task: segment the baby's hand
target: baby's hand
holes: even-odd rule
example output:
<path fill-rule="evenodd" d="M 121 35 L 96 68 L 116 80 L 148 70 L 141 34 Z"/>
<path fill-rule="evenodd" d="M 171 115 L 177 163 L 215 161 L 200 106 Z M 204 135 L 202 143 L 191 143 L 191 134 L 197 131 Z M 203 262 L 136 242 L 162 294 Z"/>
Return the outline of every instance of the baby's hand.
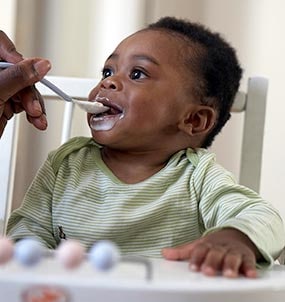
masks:
<path fill-rule="evenodd" d="M 230 278 L 236 278 L 240 273 L 249 278 L 254 278 L 257 276 L 256 267 L 256 259 L 260 254 L 255 246 L 248 237 L 238 230 L 228 228 L 211 233 L 193 242 L 174 248 L 166 248 L 162 250 L 162 254 L 165 259 L 172 260 L 189 260 L 191 270 L 196 271 L 200 271 L 206 275 L 213 276 L 220 272 L 221 272 L 223 276 Z"/>

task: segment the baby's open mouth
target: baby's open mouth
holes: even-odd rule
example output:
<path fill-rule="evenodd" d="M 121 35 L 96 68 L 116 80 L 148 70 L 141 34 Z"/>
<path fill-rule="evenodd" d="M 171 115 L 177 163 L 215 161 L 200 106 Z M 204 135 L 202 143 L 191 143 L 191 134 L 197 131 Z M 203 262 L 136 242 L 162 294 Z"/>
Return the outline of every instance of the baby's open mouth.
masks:
<path fill-rule="evenodd" d="M 122 113 L 122 110 L 118 108 L 114 107 L 109 104 L 107 105 L 103 105 L 106 106 L 109 108 L 107 111 L 96 114 L 94 115 L 99 118 L 101 117 L 113 115 L 118 115 Z"/>
<path fill-rule="evenodd" d="M 93 130 L 99 130 L 106 131 L 112 129 L 118 121 L 124 117 L 123 109 L 118 106 L 118 105 L 114 103 L 109 101 L 109 99 L 102 97 L 96 97 L 96 101 L 101 103 L 109 108 L 107 111 L 101 113 L 95 114 L 93 114 L 90 118 L 90 125 Z"/>

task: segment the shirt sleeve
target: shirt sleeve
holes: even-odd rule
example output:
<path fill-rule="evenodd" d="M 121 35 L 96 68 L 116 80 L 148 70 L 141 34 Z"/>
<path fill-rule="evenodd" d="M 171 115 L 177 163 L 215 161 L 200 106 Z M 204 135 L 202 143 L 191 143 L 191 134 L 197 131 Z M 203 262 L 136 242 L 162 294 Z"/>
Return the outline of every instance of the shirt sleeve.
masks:
<path fill-rule="evenodd" d="M 262 199 L 257 193 L 250 189 L 241 185 L 237 184 L 232 175 L 220 166 L 211 161 L 204 172 L 200 189 L 201 194 L 200 197 L 199 209 L 201 214 L 201 219 L 204 223 L 205 229 L 204 235 L 222 228 L 226 228 L 231 227 L 239 230 L 249 237 L 258 249 L 264 258 L 265 262 L 264 264 L 271 265 L 279 255 L 285 244 L 285 234 L 282 220 L 277 210 L 268 202 Z"/>
<path fill-rule="evenodd" d="M 39 170 L 24 198 L 22 205 L 12 213 L 9 219 L 7 229 L 7 236 L 16 241 L 27 237 L 36 239 L 46 246 L 48 248 L 56 248 L 57 243 L 54 237 L 52 225 L 52 198 L 55 179 L 55 174 L 53 170 L 49 156 L 43 165 Z"/>

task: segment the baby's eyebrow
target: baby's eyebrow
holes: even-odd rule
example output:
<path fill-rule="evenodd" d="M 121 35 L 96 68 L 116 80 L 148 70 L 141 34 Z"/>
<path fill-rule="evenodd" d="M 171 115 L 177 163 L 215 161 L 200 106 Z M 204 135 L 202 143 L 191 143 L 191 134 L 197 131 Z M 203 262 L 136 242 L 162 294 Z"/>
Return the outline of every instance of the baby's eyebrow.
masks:
<path fill-rule="evenodd" d="M 114 53 L 113 53 L 107 57 L 107 60 L 112 59 L 114 59 L 118 57 L 118 55 Z"/>
<path fill-rule="evenodd" d="M 158 61 L 154 58 L 151 56 L 146 55 L 142 54 L 137 54 L 139 55 L 134 55 L 133 58 L 137 60 L 145 60 L 151 62 L 156 65 L 160 65 Z"/>
<path fill-rule="evenodd" d="M 132 56 L 132 59 L 139 60 L 144 60 L 152 63 L 156 65 L 160 65 L 158 61 L 156 59 L 151 56 L 143 54 L 137 54 Z M 119 55 L 120 54 L 115 53 L 112 53 L 107 59 L 107 60 L 112 59 L 118 59 Z"/>

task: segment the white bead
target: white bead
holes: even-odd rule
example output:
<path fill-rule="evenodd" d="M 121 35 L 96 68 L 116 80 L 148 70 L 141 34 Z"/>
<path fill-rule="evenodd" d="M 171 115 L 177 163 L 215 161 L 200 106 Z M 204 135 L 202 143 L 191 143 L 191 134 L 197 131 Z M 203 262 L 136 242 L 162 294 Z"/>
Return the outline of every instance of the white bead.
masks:
<path fill-rule="evenodd" d="M 90 250 L 89 255 L 89 260 L 94 267 L 100 270 L 108 270 L 112 268 L 118 262 L 120 257 L 120 253 L 118 248 L 114 243 L 110 241 L 105 240 L 103 241 L 96 242 Z"/>
<path fill-rule="evenodd" d="M 13 241 L 6 237 L 2 237 L 1 239 L 0 237 L 0 264 L 3 264 L 7 262 L 12 258 L 13 254 Z"/>
<path fill-rule="evenodd" d="M 44 252 L 44 248 L 42 244 L 39 242 L 33 239 L 23 239 L 15 243 L 14 255 L 15 259 L 23 265 L 27 266 L 31 266 L 35 265 L 40 261 L 42 257 Z"/>
<path fill-rule="evenodd" d="M 78 242 L 70 239 L 70 240 L 63 241 L 59 246 L 56 252 L 56 256 L 59 262 L 66 268 L 71 269 L 76 267 L 80 265 L 84 258 L 85 250 L 83 246 Z"/>

